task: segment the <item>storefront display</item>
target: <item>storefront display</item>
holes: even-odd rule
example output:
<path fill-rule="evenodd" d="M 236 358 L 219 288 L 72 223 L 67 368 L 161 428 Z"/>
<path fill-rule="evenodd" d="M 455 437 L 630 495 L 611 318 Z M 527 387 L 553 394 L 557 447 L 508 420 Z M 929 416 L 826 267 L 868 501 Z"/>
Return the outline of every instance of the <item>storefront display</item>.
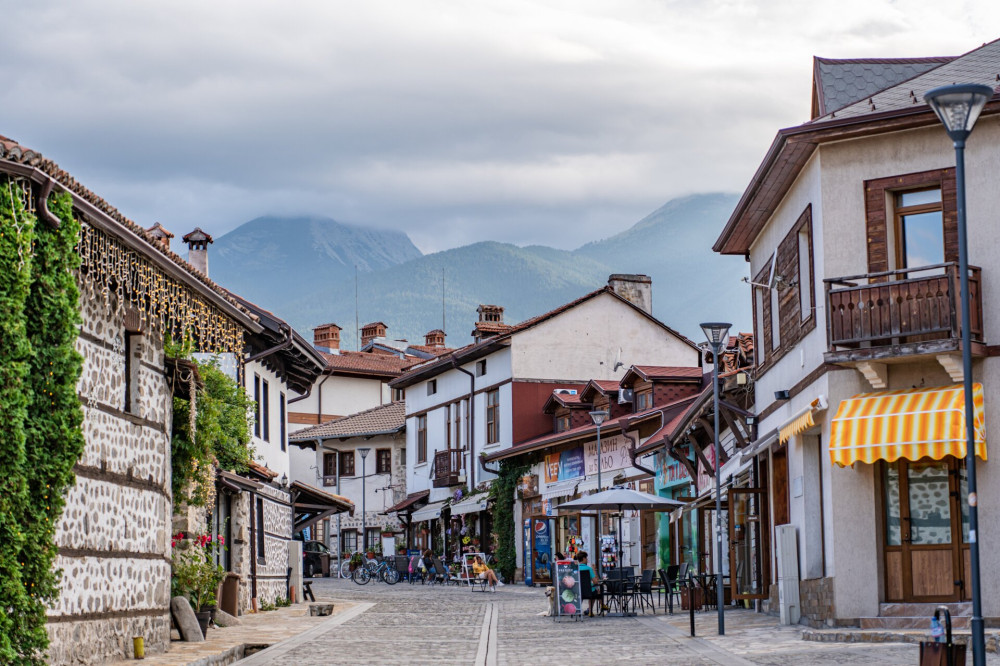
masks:
<path fill-rule="evenodd" d="M 561 560 L 555 563 L 556 576 L 555 587 L 558 603 L 556 604 L 558 616 L 567 616 L 578 617 L 582 615 L 583 609 L 582 591 L 580 577 L 579 564 L 572 560 Z"/>

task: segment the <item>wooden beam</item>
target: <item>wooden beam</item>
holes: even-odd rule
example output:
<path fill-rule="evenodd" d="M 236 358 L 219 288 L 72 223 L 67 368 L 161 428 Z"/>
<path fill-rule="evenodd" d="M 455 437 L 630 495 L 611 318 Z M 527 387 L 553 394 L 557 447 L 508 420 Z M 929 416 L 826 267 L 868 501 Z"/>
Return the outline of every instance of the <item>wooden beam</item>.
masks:
<path fill-rule="evenodd" d="M 747 439 L 740 430 L 732 416 L 731 412 L 722 404 L 720 402 L 720 414 L 727 426 L 734 435 L 737 441 L 739 448 L 745 448 L 747 444 Z"/>
<path fill-rule="evenodd" d="M 697 471 L 691 460 L 687 458 L 687 456 L 675 450 L 672 445 L 665 451 L 669 456 L 680 463 L 687 471 L 692 481 L 697 489 Z"/>
<path fill-rule="evenodd" d="M 714 472 L 714 468 L 710 463 L 705 455 L 702 447 L 699 441 L 693 435 L 689 435 L 687 439 L 694 450 L 697 457 L 702 463 L 705 468 Z"/>
<path fill-rule="evenodd" d="M 707 418 L 699 416 L 698 421 L 702 426 L 709 437 L 711 445 L 714 445 L 715 436 L 713 424 L 709 422 Z M 729 456 L 720 442 L 721 463 L 725 464 L 728 460 Z"/>

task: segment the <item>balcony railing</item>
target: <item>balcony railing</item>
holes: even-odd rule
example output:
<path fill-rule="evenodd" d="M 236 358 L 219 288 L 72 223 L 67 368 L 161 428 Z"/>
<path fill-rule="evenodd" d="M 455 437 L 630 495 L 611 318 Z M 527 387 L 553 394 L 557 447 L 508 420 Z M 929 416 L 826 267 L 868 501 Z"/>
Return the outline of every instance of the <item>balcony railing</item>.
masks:
<path fill-rule="evenodd" d="M 957 349 L 961 333 L 961 308 L 958 263 L 953 262 L 917 268 L 825 279 L 828 341 L 829 345 L 828 361 L 842 360 L 829 356 L 841 356 L 843 351 L 911 345 L 915 346 L 898 354 L 931 353 L 946 348 Z M 983 343 L 981 268 L 969 266 L 971 337 L 974 343 Z M 946 343 L 924 345 L 937 341 Z"/>
<path fill-rule="evenodd" d="M 463 451 L 459 449 L 449 449 L 435 453 L 433 471 L 433 485 L 435 488 L 455 486 L 460 484 L 459 477 L 461 473 L 463 455 Z"/>

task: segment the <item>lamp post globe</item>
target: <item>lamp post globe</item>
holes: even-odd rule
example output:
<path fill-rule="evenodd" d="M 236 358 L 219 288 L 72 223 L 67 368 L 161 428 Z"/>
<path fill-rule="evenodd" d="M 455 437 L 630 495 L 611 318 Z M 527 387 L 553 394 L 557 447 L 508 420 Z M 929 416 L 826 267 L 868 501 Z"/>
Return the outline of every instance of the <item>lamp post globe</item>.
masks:
<path fill-rule="evenodd" d="M 994 96 L 994 90 L 990 86 L 975 84 L 959 84 L 935 88 L 925 93 L 924 99 L 941 121 L 954 146 L 956 161 L 956 204 L 957 208 L 961 317 L 961 336 L 965 424 L 975 424 L 974 416 L 971 341 L 971 327 L 966 206 L 965 166 L 964 159 L 965 143 L 986 103 Z M 975 428 L 966 425 L 966 468 L 967 476 L 970 571 L 972 598 L 971 640 L 974 666 L 985 666 L 985 640 L 980 579 L 980 564 L 976 473 Z"/>
<path fill-rule="evenodd" d="M 720 423 L 719 406 L 719 357 L 726 347 L 728 340 L 728 334 L 731 324 L 719 322 L 701 323 L 701 328 L 705 334 L 713 355 L 713 375 L 714 433 L 714 462 L 716 506 L 715 516 L 716 538 L 716 554 L 715 560 L 718 616 L 718 635 L 725 635 L 724 611 L 724 594 L 722 564 L 723 556 L 723 532 L 721 516 L 721 446 L 719 432 Z"/>

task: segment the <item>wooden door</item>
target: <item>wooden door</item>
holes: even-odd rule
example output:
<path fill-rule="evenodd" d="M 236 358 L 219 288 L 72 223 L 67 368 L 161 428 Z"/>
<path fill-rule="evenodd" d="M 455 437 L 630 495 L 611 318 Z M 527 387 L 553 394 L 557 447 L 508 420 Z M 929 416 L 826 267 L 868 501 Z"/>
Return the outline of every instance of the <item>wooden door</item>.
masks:
<path fill-rule="evenodd" d="M 660 513 L 652 511 L 640 511 L 641 533 L 640 544 L 642 556 L 641 559 L 641 565 L 643 569 L 657 569 L 657 554 L 658 526 L 660 522 Z"/>
<path fill-rule="evenodd" d="M 771 483 L 773 510 L 773 526 L 788 524 L 790 520 L 789 503 L 789 486 L 787 456 L 787 449 L 783 447 L 772 453 L 772 472 Z"/>
<path fill-rule="evenodd" d="M 883 498 L 885 521 L 885 540 L 886 600 L 908 602 L 958 602 L 964 597 L 964 565 L 965 553 L 961 499 L 960 461 L 949 458 L 942 461 L 924 459 L 914 462 L 901 459 L 893 463 L 884 465 Z"/>

